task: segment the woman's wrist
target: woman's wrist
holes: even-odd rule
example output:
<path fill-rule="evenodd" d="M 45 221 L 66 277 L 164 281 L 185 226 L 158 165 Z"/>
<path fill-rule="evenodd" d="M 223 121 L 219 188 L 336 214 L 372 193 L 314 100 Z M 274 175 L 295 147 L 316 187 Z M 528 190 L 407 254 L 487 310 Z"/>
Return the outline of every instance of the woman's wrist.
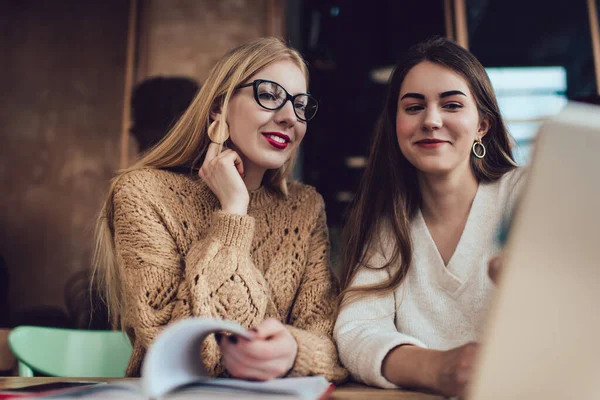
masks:
<path fill-rule="evenodd" d="M 247 210 L 248 206 L 246 205 L 227 205 L 229 206 L 225 206 L 221 209 L 228 214 L 241 215 L 247 215 Z"/>
<path fill-rule="evenodd" d="M 219 198 L 219 203 L 220 201 L 222 211 L 230 214 L 241 215 L 246 215 L 249 204 L 249 196 L 247 190 L 244 193 L 231 194 L 227 196 L 223 199 Z"/>
<path fill-rule="evenodd" d="M 408 345 L 399 346 L 391 350 L 385 357 L 382 363 L 382 375 L 389 381 L 399 386 L 426 389 L 437 391 L 439 385 L 438 380 L 438 375 L 440 363 L 440 351 L 428 349 L 413 345 Z"/>

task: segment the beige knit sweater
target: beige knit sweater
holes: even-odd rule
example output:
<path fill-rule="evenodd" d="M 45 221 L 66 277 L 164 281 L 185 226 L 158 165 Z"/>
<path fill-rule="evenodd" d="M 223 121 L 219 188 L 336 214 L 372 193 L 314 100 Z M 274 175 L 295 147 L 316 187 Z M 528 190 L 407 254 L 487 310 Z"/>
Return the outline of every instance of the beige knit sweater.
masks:
<path fill-rule="evenodd" d="M 127 173 L 119 179 L 114 192 L 114 237 L 123 295 L 122 319 L 124 328 L 133 343 L 133 353 L 126 372 L 127 376 L 139 376 L 144 355 L 154 339 L 167 324 L 180 319 L 203 316 L 237 321 L 248 329 L 272 316 L 285 324 L 298 343 L 298 354 L 289 376 L 323 375 L 330 380 L 340 382 L 347 378 L 347 371 L 340 366 L 337 351 L 331 337 L 335 317 L 334 312 L 337 285 L 329 267 L 329 245 L 323 199 L 312 187 L 291 182 L 287 198 L 264 188 L 250 193 L 250 202 L 247 215 L 241 216 L 222 212 L 217 198 L 199 178 L 189 175 L 153 169 L 144 169 Z M 224 373 L 218 345 L 212 335 L 203 342 L 201 352 L 207 371 L 215 377 Z"/>

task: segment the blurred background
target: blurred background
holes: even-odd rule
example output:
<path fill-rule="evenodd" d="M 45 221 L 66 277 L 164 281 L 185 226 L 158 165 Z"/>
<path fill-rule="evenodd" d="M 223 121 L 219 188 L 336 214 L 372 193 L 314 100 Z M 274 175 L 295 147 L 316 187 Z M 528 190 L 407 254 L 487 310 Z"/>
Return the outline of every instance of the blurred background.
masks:
<path fill-rule="evenodd" d="M 334 265 L 339 266 L 339 239 L 344 217 L 365 163 L 374 123 L 384 99 L 386 81 L 397 58 L 410 46 L 435 34 L 450 37 L 471 50 L 487 68 L 497 92 L 503 114 L 516 141 L 516 154 L 520 164 L 527 164 L 536 130 L 543 120 L 558 112 L 568 99 L 597 99 L 600 76 L 600 45 L 598 37 L 598 0 L 432 0 L 419 2 L 398 0 L 83 0 L 5 0 L 0 3 L 0 215 L 0 329 L 25 323 L 94 329 L 108 327 L 102 309 L 90 317 L 89 267 L 93 248 L 92 231 L 107 185 L 115 171 L 132 163 L 138 152 L 162 137 L 198 90 L 215 61 L 231 48 L 256 37 L 267 35 L 282 36 L 303 53 L 311 67 L 310 91 L 320 100 L 320 111 L 308 128 L 295 177 L 318 188 L 325 198 L 333 247 Z"/>

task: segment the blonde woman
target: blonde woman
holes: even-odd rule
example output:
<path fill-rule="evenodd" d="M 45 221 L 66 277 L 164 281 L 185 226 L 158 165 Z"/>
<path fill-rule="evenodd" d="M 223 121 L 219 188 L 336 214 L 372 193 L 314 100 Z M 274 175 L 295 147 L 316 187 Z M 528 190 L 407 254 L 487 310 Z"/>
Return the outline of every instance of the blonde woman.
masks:
<path fill-rule="evenodd" d="M 201 90 L 169 135 L 133 166 L 113 179 L 97 228 L 96 266 L 105 280 L 111 313 L 119 316 L 122 328 L 132 340 L 133 352 L 126 374 L 139 377 L 141 363 L 149 346 L 160 331 L 171 322 L 190 317 L 211 317 L 237 321 L 250 330 L 256 339 L 251 342 L 234 337 L 209 337 L 198 351 L 211 375 L 225 374 L 242 379 L 264 380 L 284 376 L 323 375 L 332 381 L 341 382 L 346 376 L 331 338 L 337 287 L 328 263 L 329 245 L 323 199 L 312 187 L 287 181 L 309 121 L 317 112 L 318 102 L 307 93 L 308 73 L 302 57 L 278 39 L 263 38 L 241 46 L 228 53 L 215 65 Z"/>

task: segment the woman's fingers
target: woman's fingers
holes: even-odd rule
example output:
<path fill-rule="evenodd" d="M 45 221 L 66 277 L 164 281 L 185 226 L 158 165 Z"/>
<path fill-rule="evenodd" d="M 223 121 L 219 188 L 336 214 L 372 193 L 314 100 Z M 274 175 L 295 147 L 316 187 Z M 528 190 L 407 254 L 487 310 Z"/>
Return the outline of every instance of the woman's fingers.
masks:
<path fill-rule="evenodd" d="M 470 343 L 465 346 L 462 352 L 460 360 L 458 364 L 458 372 L 457 377 L 458 383 L 462 385 L 467 384 L 470 380 L 474 363 L 475 361 L 478 350 L 478 343 Z"/>
<path fill-rule="evenodd" d="M 472 372 L 472 367 L 478 351 L 478 344 L 473 341 L 462 346 L 441 352 L 442 360 L 438 367 L 438 385 L 437 390 L 447 396 L 455 396 L 463 394 L 470 381 Z"/>
<path fill-rule="evenodd" d="M 211 142 L 208 147 L 205 156 L 205 158 L 201 167 L 198 172 L 198 175 L 204 180 L 208 179 L 211 172 L 210 173 L 212 163 L 219 155 L 219 146 L 216 144 Z"/>
<path fill-rule="evenodd" d="M 285 364 L 283 360 L 276 359 L 272 360 L 258 362 L 248 359 L 234 351 L 229 351 L 223 355 L 223 362 L 228 371 L 234 376 L 239 378 L 263 380 L 272 379 L 283 375 L 286 371 L 284 366 Z"/>
<path fill-rule="evenodd" d="M 502 254 L 498 255 L 497 255 L 490 260 L 488 264 L 488 274 L 490 278 L 493 282 L 497 284 L 500 276 L 503 264 L 503 258 Z"/>
<path fill-rule="evenodd" d="M 244 170 L 241 157 L 231 149 L 225 149 L 223 152 L 219 153 L 218 145 L 211 143 L 208 148 L 206 157 L 198 173 L 199 176 L 215 195 L 219 200 L 222 210 L 227 213 L 242 215 L 246 214 L 249 201 L 249 193 L 242 178 L 244 177 Z"/>
<path fill-rule="evenodd" d="M 293 336 L 281 322 L 274 319 L 267 319 L 249 331 L 254 340 L 247 340 L 233 335 L 229 337 L 222 337 L 219 343 L 223 357 L 224 366 L 232 375 L 238 378 L 263 380 L 276 378 L 285 374 L 294 364 L 297 352 L 297 344 Z M 224 157 L 231 157 L 230 154 Z"/>
<path fill-rule="evenodd" d="M 277 378 L 280 374 L 275 371 L 269 371 L 260 369 L 257 365 L 248 365 L 236 360 L 232 360 L 226 357 L 223 358 L 223 363 L 225 367 L 232 377 L 240 379 L 263 381 Z"/>
<path fill-rule="evenodd" d="M 205 156 L 204 163 L 208 163 L 219 155 L 219 145 L 211 142 L 208 147 Z"/>
<path fill-rule="evenodd" d="M 290 351 L 288 340 L 287 342 L 283 336 L 279 335 L 266 340 L 256 339 L 252 341 L 239 341 L 237 345 L 236 345 L 238 353 L 246 358 L 257 362 L 275 359 L 284 358 L 288 356 Z"/>
<path fill-rule="evenodd" d="M 247 356 L 256 360 L 265 360 L 290 356 L 291 348 L 294 347 L 295 340 L 284 325 L 278 320 L 270 318 L 264 321 L 249 331 L 249 332 L 255 340 L 251 341 L 244 341 L 238 346 L 238 350 Z"/>
<path fill-rule="evenodd" d="M 272 379 L 282 375 L 288 370 L 285 358 L 263 358 L 258 359 L 254 357 L 254 351 L 248 352 L 244 345 L 253 345 L 256 341 L 249 341 L 240 338 L 232 339 L 225 337 L 221 340 L 220 346 L 223 356 L 223 361 L 224 365 L 233 376 L 238 378 L 262 380 Z M 270 355 L 276 353 L 269 349 L 267 344 L 267 351 Z"/>
<path fill-rule="evenodd" d="M 287 330 L 285 326 L 279 321 L 272 318 L 270 318 L 265 320 L 255 327 L 250 330 L 250 331 L 254 338 L 265 339 Z"/>
<path fill-rule="evenodd" d="M 240 176 L 244 177 L 244 171 L 243 162 L 241 158 L 238 153 L 230 149 L 225 149 L 222 153 L 218 155 L 218 161 L 224 163 L 225 165 L 229 165 L 233 164 L 237 170 Z"/>

